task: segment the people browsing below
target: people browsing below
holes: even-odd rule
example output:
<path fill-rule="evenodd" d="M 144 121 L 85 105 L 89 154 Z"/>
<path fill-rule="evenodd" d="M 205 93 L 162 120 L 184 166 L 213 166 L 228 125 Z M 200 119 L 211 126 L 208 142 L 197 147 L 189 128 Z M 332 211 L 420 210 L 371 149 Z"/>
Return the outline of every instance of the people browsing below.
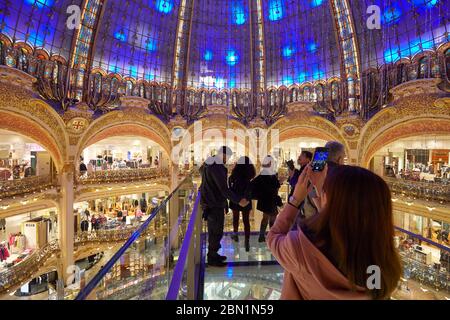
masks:
<path fill-rule="evenodd" d="M 80 174 L 81 176 L 85 176 L 86 172 L 87 172 L 87 168 L 85 162 L 84 164 L 84 160 L 81 156 L 80 159 L 80 163 L 79 168 Z"/>
<path fill-rule="evenodd" d="M 274 159 L 270 155 L 265 157 L 262 163 L 262 168 L 261 173 L 251 182 L 251 190 L 252 198 L 257 199 L 257 209 L 263 213 L 263 217 L 261 221 L 259 238 L 259 242 L 265 242 L 265 235 L 268 223 L 271 228 L 274 223 L 278 212 L 278 206 L 282 206 L 281 199 L 278 194 L 281 185 L 278 179 L 278 177 L 274 169 Z"/>
<path fill-rule="evenodd" d="M 228 176 L 228 171 L 225 165 L 233 153 L 230 148 L 225 146 L 220 148 L 216 156 L 208 158 L 201 167 L 200 171 L 202 178 L 202 182 L 200 187 L 201 199 L 200 199 L 203 212 L 203 218 L 207 221 L 208 233 L 208 252 L 207 257 L 209 266 L 225 266 L 226 257 L 218 254 L 218 252 L 221 247 L 220 243 L 223 236 L 224 226 L 224 217 L 225 213 L 228 209 L 228 204 L 227 199 L 239 204 L 240 206 L 245 207 L 249 204 L 248 200 L 240 197 L 228 188 L 227 180 Z"/>
<path fill-rule="evenodd" d="M 344 161 L 346 156 L 345 149 L 344 145 L 339 142 L 335 141 L 329 141 L 325 146 L 326 149 L 328 149 L 328 158 L 327 163 L 329 172 L 336 167 L 344 164 Z M 303 219 L 308 218 L 318 213 L 318 209 L 316 204 L 317 200 L 317 194 L 314 188 L 308 194 L 303 203 L 301 207 L 301 215 Z"/>
<path fill-rule="evenodd" d="M 237 162 L 228 180 L 229 189 L 241 198 L 250 199 L 250 189 L 251 181 L 256 175 L 256 170 L 250 159 L 247 157 L 241 157 Z M 250 249 L 249 243 L 250 235 L 250 221 L 249 219 L 252 208 L 250 201 L 247 206 L 243 207 L 237 203 L 230 200 L 230 208 L 233 213 L 233 228 L 234 234 L 232 235 L 232 239 L 237 242 L 239 241 L 238 233 L 240 212 L 242 212 L 242 218 L 244 226 L 245 242 L 245 248 L 248 253 Z"/>
<path fill-rule="evenodd" d="M 300 169 L 296 169 L 294 163 L 295 162 L 291 160 L 287 162 L 288 168 L 288 173 L 289 175 L 288 182 L 290 186 L 290 191 L 289 196 L 291 196 L 292 195 L 299 177 L 300 175 L 309 163 L 311 162 L 313 154 L 311 152 L 307 151 L 302 151 L 300 155 L 297 160 L 297 163 L 300 167 Z"/>
<path fill-rule="evenodd" d="M 382 178 L 363 168 L 342 165 L 328 171 L 328 164 L 323 172 L 315 172 L 308 166 L 299 179 L 293 195 L 277 219 L 268 235 L 267 244 L 273 255 L 285 271 L 281 298 L 287 300 L 305 299 L 309 300 L 330 299 L 388 299 L 397 286 L 401 273 L 401 263 L 394 244 L 394 232 L 391 196 L 390 190 Z M 290 231 L 300 203 L 307 196 L 309 180 L 318 191 L 319 213 L 304 220 L 297 231 Z M 382 272 L 376 275 L 381 282 L 375 289 L 367 285 L 373 273 L 369 272 L 374 265 Z"/>

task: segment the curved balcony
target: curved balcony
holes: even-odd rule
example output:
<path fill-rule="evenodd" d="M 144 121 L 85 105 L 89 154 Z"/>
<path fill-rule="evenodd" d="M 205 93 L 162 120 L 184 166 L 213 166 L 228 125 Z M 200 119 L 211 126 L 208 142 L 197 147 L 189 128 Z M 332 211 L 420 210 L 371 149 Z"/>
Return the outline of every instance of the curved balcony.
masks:
<path fill-rule="evenodd" d="M 0 274 L 0 293 L 6 290 L 30 279 L 38 270 L 44 266 L 48 259 L 61 253 L 58 240 L 53 240 L 41 249 L 35 251 L 21 262 L 9 268 Z M 98 230 L 94 232 L 84 232 L 76 234 L 74 238 L 74 246 L 77 247 L 85 245 L 89 243 L 103 243 L 124 241 L 129 238 L 138 226 L 133 227 L 107 230 Z"/>
<path fill-rule="evenodd" d="M 94 172 L 85 176 L 80 176 L 78 179 L 78 183 L 82 185 L 89 185 L 115 183 L 120 183 L 138 181 L 149 180 L 153 180 L 161 178 L 168 177 L 170 173 L 168 169 L 152 168 L 143 168 L 141 169 L 130 169 L 108 170 L 103 170 Z"/>
<path fill-rule="evenodd" d="M 30 278 L 37 270 L 43 266 L 46 261 L 56 253 L 60 251 L 58 239 L 50 242 L 41 249 L 34 252 L 28 257 L 21 262 L 9 268 L 4 272 L 0 273 L 0 292 L 1 292 Z"/>
<path fill-rule="evenodd" d="M 56 180 L 50 175 L 46 175 L 42 176 L 33 176 L 20 179 L 1 181 L 0 184 L 0 199 L 6 199 L 26 196 L 47 191 L 47 190 L 52 189 L 56 186 Z"/>
<path fill-rule="evenodd" d="M 400 195 L 411 198 L 416 199 L 421 199 L 426 201 L 437 202 L 435 203 L 445 204 L 450 202 L 450 184 L 434 182 L 414 181 L 399 179 L 384 177 L 391 190 L 394 195 Z"/>

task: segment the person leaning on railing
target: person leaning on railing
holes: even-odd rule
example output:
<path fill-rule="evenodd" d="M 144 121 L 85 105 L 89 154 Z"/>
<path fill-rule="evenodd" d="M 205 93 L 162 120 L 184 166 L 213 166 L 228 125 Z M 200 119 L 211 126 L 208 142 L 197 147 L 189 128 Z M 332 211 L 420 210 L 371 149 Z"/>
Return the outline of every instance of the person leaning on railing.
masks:
<path fill-rule="evenodd" d="M 292 197 L 277 218 L 267 237 L 267 244 L 272 253 L 285 271 L 281 298 L 289 300 L 304 299 L 388 299 L 397 286 L 401 273 L 401 263 L 394 244 L 394 231 L 391 195 L 388 187 L 382 178 L 363 168 L 342 165 L 334 168 L 327 175 L 328 167 L 322 172 L 313 172 L 310 166 L 301 174 Z M 318 214 L 304 220 L 298 230 L 290 232 L 300 205 L 307 195 L 309 180 L 317 191 L 319 210 Z M 372 274 L 377 281 L 372 282 L 369 278 Z"/>

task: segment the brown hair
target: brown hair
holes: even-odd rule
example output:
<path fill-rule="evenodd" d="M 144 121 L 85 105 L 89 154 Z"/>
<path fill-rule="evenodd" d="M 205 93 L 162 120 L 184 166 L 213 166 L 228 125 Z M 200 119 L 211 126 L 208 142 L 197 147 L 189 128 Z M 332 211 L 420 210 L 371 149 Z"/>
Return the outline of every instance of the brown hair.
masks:
<path fill-rule="evenodd" d="M 384 180 L 370 171 L 360 167 L 344 166 L 338 166 L 329 171 L 323 189 L 327 199 L 326 207 L 318 214 L 306 220 L 303 225 L 307 234 L 315 244 L 347 278 L 354 289 L 358 286 L 366 288 L 366 282 L 370 274 L 367 273 L 367 268 L 373 264 L 381 268 L 381 289 L 368 290 L 373 299 L 387 299 L 395 289 L 401 276 L 402 269 L 400 259 L 394 244 L 394 232 L 392 206 L 390 190 Z"/>

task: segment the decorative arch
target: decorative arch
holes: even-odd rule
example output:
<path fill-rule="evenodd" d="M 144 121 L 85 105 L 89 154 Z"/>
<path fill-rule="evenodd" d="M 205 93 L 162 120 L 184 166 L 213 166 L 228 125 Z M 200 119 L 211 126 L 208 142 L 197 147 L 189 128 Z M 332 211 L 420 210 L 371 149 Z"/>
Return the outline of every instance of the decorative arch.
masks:
<path fill-rule="evenodd" d="M 384 109 L 375 115 L 363 128 L 360 136 L 358 154 L 358 158 L 360 165 L 367 167 L 375 152 L 385 145 L 399 139 L 425 134 L 450 134 L 450 98 L 444 98 L 438 99 L 425 95 L 418 95 L 411 98 L 402 100 L 395 106 Z"/>
<path fill-rule="evenodd" d="M 159 119 L 153 115 L 149 114 L 143 110 L 130 108 L 125 111 L 113 111 L 106 114 L 91 123 L 80 138 L 76 148 L 76 159 L 78 159 L 81 153 L 86 147 L 106 138 L 115 136 L 134 135 L 147 138 L 159 144 L 170 157 L 171 150 L 171 135 L 169 130 L 165 124 Z"/>
<path fill-rule="evenodd" d="M 0 128 L 8 131 L 13 132 L 31 139 L 40 145 L 48 151 L 56 164 L 57 168 L 61 168 L 63 162 L 63 158 L 60 151 L 58 147 L 51 137 L 44 128 L 34 121 L 28 118 L 8 111 L 0 110 Z"/>
<path fill-rule="evenodd" d="M 67 157 L 68 136 L 65 129 L 65 125 L 63 120 L 53 108 L 43 101 L 34 97 L 31 93 L 23 87 L 3 83 L 0 87 L 0 128 L 21 134 L 30 138 L 38 143 L 50 153 L 55 163 L 57 170 L 61 169 Z"/>
<path fill-rule="evenodd" d="M 410 137 L 431 134 L 436 135 L 445 134 L 450 135 L 450 119 L 440 119 L 425 117 L 413 120 L 410 120 L 393 126 L 376 137 L 367 148 L 363 157 L 362 165 L 367 168 L 370 161 L 376 152 L 384 146 L 396 141 L 397 140 Z"/>
<path fill-rule="evenodd" d="M 282 142 L 297 137 L 310 137 L 317 138 L 329 141 L 332 140 L 340 142 L 345 146 L 347 154 L 349 154 L 350 150 L 348 143 L 337 126 L 328 120 L 315 115 L 309 116 L 304 114 L 291 115 L 291 116 L 282 118 L 273 124 L 269 129 L 279 129 L 279 141 Z"/>

